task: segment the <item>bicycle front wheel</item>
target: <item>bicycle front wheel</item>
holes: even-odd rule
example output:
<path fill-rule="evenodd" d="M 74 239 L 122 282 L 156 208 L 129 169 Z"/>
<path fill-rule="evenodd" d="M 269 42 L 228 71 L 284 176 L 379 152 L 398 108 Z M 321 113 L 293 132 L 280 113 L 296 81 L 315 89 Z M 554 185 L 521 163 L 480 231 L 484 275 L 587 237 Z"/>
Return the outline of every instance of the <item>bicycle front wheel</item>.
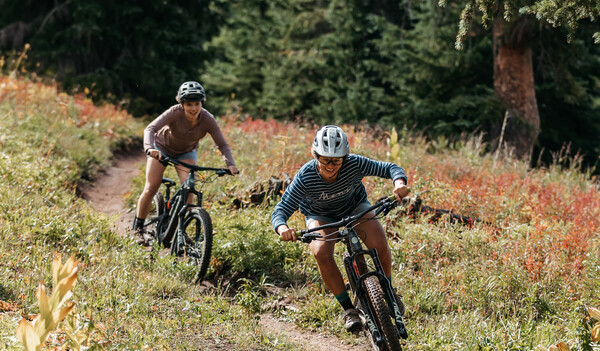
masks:
<path fill-rule="evenodd" d="M 194 208 L 187 213 L 184 220 L 184 226 L 182 250 L 178 250 L 183 256 L 188 258 L 197 265 L 198 271 L 195 277 L 195 282 L 198 283 L 204 279 L 209 266 L 211 257 L 213 240 L 213 230 L 211 218 L 206 210 L 202 208 Z M 177 240 L 173 240 L 174 246 Z"/>
<path fill-rule="evenodd" d="M 370 276 L 364 280 L 364 281 L 368 302 L 375 316 L 377 325 L 383 334 L 385 340 L 381 350 L 390 351 L 401 351 L 402 349 L 400 344 L 399 335 L 395 325 L 387 303 L 385 299 L 384 294 L 379 281 L 376 277 Z"/>

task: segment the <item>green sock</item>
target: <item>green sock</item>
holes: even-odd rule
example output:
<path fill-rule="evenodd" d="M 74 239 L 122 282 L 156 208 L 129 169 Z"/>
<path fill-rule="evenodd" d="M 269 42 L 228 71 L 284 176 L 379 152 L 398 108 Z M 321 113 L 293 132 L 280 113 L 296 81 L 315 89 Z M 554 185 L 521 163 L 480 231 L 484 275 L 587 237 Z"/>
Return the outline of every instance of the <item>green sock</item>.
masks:
<path fill-rule="evenodd" d="M 348 310 L 349 309 L 354 308 L 354 306 L 351 301 L 349 295 L 347 291 L 345 291 L 342 293 L 334 296 L 343 308 L 344 310 Z"/>

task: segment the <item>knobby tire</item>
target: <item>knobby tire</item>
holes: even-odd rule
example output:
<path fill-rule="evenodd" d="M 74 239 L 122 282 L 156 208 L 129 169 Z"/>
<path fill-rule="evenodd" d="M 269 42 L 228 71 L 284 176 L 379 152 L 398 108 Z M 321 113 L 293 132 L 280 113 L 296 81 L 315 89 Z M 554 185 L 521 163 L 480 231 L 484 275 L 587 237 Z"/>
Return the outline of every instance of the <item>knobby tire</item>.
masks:
<path fill-rule="evenodd" d="M 210 263 L 212 250 L 213 238 L 213 230 L 211 218 L 206 210 L 202 208 L 194 208 L 187 213 L 184 222 L 184 230 L 185 242 L 183 246 L 183 250 L 182 255 L 189 258 L 199 267 L 195 277 L 195 282 L 198 283 L 204 279 Z M 176 240 L 173 240 L 172 245 L 175 245 Z"/>
<path fill-rule="evenodd" d="M 383 350 L 388 351 L 401 351 L 402 349 L 400 344 L 399 335 L 395 325 L 392 321 L 392 317 L 382 289 L 379 280 L 374 276 L 370 276 L 364 280 L 365 287 L 368 301 L 376 319 L 376 322 L 382 332 L 385 339 Z"/>
<path fill-rule="evenodd" d="M 149 218 L 155 218 L 161 216 L 165 211 L 165 204 L 164 197 L 159 191 L 153 198 L 153 206 L 149 214 Z M 158 238 L 162 230 L 160 221 L 149 224 L 145 226 L 146 233 L 151 234 L 154 238 Z"/>
<path fill-rule="evenodd" d="M 166 207 L 165 206 L 165 202 L 163 194 L 159 192 L 157 192 L 154 197 L 155 212 L 156 216 L 158 216 L 162 215 L 165 211 Z"/>
<path fill-rule="evenodd" d="M 375 317 L 375 322 L 383 334 L 385 341 L 382 350 L 389 351 L 402 351 L 399 339 L 399 335 L 395 326 L 392 322 L 392 316 L 384 296 L 383 290 L 381 289 L 379 281 L 374 275 L 364 280 L 365 287 L 365 291 L 370 308 Z M 352 269 L 356 271 L 359 276 L 366 273 L 369 269 L 364 255 L 358 255 L 354 261 L 355 267 L 346 267 L 346 270 Z M 370 332 L 367 329 L 366 333 L 370 340 L 372 345 L 376 345 Z M 344 251 L 343 256 L 344 262 L 346 262 L 345 258 L 350 255 Z M 353 291 L 356 291 L 356 287 L 352 286 Z"/>

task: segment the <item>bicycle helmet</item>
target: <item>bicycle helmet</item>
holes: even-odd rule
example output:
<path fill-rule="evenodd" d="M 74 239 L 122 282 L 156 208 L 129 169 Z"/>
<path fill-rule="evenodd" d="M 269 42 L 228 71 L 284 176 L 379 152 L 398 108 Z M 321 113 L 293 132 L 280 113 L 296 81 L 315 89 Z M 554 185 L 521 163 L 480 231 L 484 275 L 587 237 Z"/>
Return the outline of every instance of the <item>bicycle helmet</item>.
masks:
<path fill-rule="evenodd" d="M 326 125 L 319 130 L 316 135 L 313 142 L 312 149 L 313 153 L 319 156 L 330 157 L 346 157 L 349 153 L 349 143 L 346 135 L 342 130 L 342 129 L 334 125 Z"/>
<path fill-rule="evenodd" d="M 199 101 L 203 102 L 206 100 L 206 96 L 205 91 L 201 84 L 197 82 L 193 81 L 189 81 L 182 84 L 178 90 L 177 99 L 179 103 L 186 102 Z"/>

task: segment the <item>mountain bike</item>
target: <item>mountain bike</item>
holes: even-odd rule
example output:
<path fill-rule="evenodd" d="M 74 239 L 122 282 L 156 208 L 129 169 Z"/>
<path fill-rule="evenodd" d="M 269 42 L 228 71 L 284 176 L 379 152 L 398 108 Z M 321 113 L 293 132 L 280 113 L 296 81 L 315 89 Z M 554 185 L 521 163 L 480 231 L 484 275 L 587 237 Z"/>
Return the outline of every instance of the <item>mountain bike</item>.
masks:
<path fill-rule="evenodd" d="M 166 166 L 171 165 L 175 167 L 182 166 L 190 170 L 188 176 L 181 186 L 171 196 L 172 188 L 177 184 L 173 180 L 163 177 L 162 182 L 165 188 L 164 196 L 160 190 L 153 198 L 154 207 L 149 220 L 144 226 L 147 233 L 165 247 L 170 247 L 170 255 L 186 258 L 199 267 L 195 277 L 195 283 L 201 282 L 207 271 L 210 261 L 212 249 L 213 235 L 212 220 L 203 205 L 203 194 L 201 190 L 203 185 L 210 182 L 216 177 L 232 174 L 229 170 L 223 168 L 201 167 L 176 160 L 169 157 L 164 157 L 159 161 Z M 198 177 L 197 172 L 215 172 L 205 177 Z M 187 200 L 195 194 L 197 203 L 191 205 Z M 196 190 L 196 183 L 200 183 L 200 189 Z"/>
<path fill-rule="evenodd" d="M 354 303 L 366 327 L 365 331 L 370 340 L 374 350 L 384 351 L 401 351 L 400 338 L 406 339 L 408 334 L 403 321 L 401 308 L 396 301 L 394 292 L 389 281 L 386 277 L 379 258 L 376 249 L 364 249 L 360 239 L 354 227 L 367 220 L 375 220 L 388 214 L 398 203 L 393 196 L 380 201 L 356 215 L 347 217 L 339 221 L 300 231 L 299 236 L 302 242 L 309 243 L 313 240 L 332 241 L 343 241 L 346 245 L 346 250 L 343 254 L 343 263 L 354 298 Z M 314 232 L 329 228 L 336 228 L 339 230 L 324 236 Z M 361 218 L 372 210 L 376 215 L 368 219 Z"/>

